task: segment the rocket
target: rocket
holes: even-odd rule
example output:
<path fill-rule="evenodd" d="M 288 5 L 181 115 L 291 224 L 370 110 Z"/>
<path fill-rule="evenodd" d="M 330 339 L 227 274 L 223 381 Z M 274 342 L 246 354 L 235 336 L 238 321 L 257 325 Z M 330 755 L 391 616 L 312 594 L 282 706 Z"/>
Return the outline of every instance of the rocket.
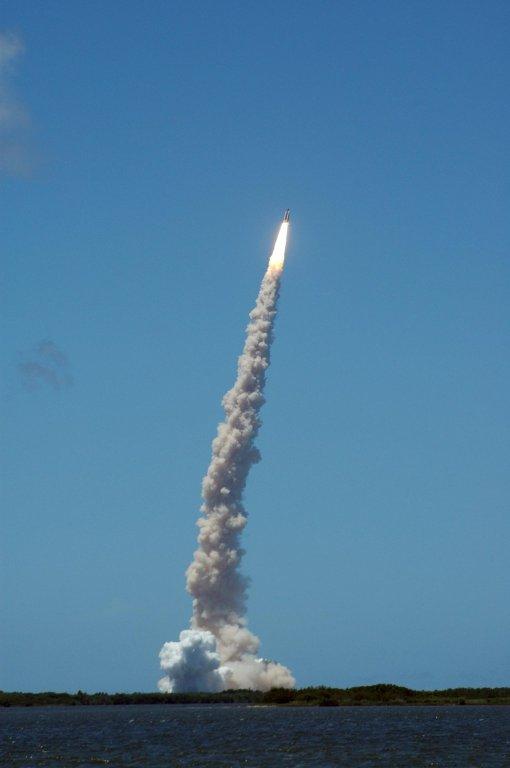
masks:
<path fill-rule="evenodd" d="M 285 211 L 283 221 L 285 222 L 289 222 L 290 220 L 290 210 L 288 207 Z"/>

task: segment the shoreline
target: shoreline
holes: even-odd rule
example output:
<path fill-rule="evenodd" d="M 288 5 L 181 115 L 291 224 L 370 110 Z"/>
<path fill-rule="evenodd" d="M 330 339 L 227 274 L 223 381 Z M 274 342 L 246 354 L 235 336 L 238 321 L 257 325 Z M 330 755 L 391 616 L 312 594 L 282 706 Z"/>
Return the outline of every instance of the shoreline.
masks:
<path fill-rule="evenodd" d="M 397 706 L 510 705 L 510 687 L 487 688 L 454 688 L 430 691 L 421 691 L 389 684 L 378 684 L 370 686 L 359 686 L 345 689 L 322 686 L 299 689 L 273 689 L 267 692 L 248 690 L 233 690 L 216 693 L 117 693 L 111 694 L 102 692 L 89 694 L 82 691 L 76 693 L 58 692 L 0 692 L 0 707 L 82 706 L 121 705 L 133 704 L 139 705 L 218 704 L 245 704 L 249 705 L 295 707 Z"/>

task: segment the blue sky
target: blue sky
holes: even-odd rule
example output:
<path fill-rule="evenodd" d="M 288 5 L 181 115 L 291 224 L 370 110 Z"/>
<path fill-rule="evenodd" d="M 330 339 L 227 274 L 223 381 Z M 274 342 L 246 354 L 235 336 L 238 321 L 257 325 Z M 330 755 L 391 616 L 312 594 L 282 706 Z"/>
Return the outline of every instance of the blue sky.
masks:
<path fill-rule="evenodd" d="M 16 115 L 0 145 L 17 149 L 1 178 L 3 281 L 2 681 L 4 690 L 152 690 L 159 675 L 157 655 L 162 642 L 176 638 L 191 614 L 183 574 L 194 550 L 200 489 L 225 390 L 231 386 L 247 320 L 281 213 L 289 205 L 294 219 L 259 445 L 263 458 L 248 481 L 245 571 L 251 576 L 249 625 L 262 639 L 262 653 L 291 667 L 300 684 L 352 685 L 385 681 L 426 688 L 460 685 L 509 685 L 510 402 L 509 321 L 509 5 L 504 2 L 114 2 L 5 1 L 0 26 L 24 44 L 2 75 L 2 96 Z M 35 363 L 53 371 L 41 379 Z"/>

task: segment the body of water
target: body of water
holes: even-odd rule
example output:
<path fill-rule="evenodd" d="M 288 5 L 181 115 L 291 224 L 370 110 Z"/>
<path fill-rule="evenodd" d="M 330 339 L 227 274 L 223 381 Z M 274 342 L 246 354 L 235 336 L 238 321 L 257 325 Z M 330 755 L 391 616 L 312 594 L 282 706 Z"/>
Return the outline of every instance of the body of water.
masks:
<path fill-rule="evenodd" d="M 85 768 L 104 765 L 114 768 L 276 768 L 288 766 L 292 768 L 471 768 L 510 768 L 510 706 L 288 708 L 229 705 L 129 705 L 125 706 L 14 708 L 0 709 L 0 766 L 7 768 Z"/>

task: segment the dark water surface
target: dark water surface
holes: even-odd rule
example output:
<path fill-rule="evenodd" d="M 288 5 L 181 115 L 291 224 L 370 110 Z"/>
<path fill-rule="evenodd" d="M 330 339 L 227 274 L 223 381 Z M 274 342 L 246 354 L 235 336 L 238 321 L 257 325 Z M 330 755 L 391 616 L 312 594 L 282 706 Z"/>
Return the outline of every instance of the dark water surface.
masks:
<path fill-rule="evenodd" d="M 10 708 L 0 710 L 0 766 L 11 768 L 70 768 L 108 765 L 117 768 L 189 768 L 194 765 L 209 768 L 276 768 L 280 766 L 296 768 L 343 766 L 347 768 L 368 768 L 374 766 L 402 768 L 510 768 L 510 706 L 405 707 L 278 708 L 231 705 L 128 705 L 124 706 Z"/>

